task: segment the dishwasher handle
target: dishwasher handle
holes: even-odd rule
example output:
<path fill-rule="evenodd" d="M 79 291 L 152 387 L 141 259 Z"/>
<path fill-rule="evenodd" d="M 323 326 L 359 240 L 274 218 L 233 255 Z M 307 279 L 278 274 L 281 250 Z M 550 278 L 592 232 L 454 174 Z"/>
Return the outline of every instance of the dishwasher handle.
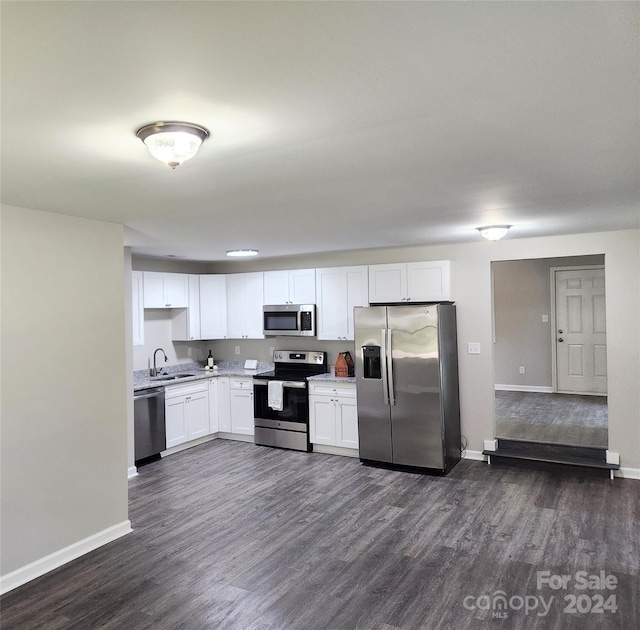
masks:
<path fill-rule="evenodd" d="M 164 394 L 165 392 L 164 388 L 156 388 L 152 389 L 148 389 L 142 390 L 138 392 L 134 392 L 134 400 L 138 400 L 142 399 L 155 397 Z"/>

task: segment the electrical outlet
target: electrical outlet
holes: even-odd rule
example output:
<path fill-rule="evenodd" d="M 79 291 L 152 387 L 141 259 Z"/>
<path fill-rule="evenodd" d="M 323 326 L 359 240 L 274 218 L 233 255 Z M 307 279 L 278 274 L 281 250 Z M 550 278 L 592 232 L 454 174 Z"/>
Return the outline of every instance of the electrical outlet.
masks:
<path fill-rule="evenodd" d="M 273 356 L 275 349 L 274 347 L 269 347 L 269 355 L 273 360 Z"/>
<path fill-rule="evenodd" d="M 235 347 L 235 353 L 236 355 L 240 355 L 240 347 L 241 346 L 237 345 Z"/>
<path fill-rule="evenodd" d="M 549 321 L 549 315 L 545 314 L 543 314 L 542 317 L 542 322 L 544 323 L 548 323 Z"/>
<path fill-rule="evenodd" d="M 192 357 L 193 349 L 189 346 L 187 349 L 187 355 L 188 357 Z"/>
<path fill-rule="evenodd" d="M 480 343 L 474 342 L 469 342 L 468 345 L 468 354 L 475 354 L 479 355 L 480 353 Z"/>
<path fill-rule="evenodd" d="M 525 366 L 519 366 L 519 373 L 522 375 L 524 375 L 526 372 Z"/>

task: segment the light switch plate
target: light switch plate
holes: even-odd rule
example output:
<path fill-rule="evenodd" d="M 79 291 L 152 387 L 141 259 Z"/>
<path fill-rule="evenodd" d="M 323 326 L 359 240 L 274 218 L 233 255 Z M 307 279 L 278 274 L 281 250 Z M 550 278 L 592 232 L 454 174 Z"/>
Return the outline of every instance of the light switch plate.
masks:
<path fill-rule="evenodd" d="M 480 353 L 480 343 L 476 342 L 469 342 L 467 345 L 468 351 L 467 349 L 468 354 L 475 354 L 479 355 Z"/>

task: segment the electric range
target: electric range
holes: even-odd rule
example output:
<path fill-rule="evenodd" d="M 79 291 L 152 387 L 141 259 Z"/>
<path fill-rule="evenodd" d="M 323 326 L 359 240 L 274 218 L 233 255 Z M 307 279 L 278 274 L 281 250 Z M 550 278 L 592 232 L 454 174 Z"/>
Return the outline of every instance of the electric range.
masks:
<path fill-rule="evenodd" d="M 276 350 L 273 355 L 274 370 L 254 375 L 253 381 L 254 401 L 254 444 L 311 452 L 312 448 L 309 439 L 309 418 L 307 377 L 328 372 L 326 352 L 318 351 Z"/>

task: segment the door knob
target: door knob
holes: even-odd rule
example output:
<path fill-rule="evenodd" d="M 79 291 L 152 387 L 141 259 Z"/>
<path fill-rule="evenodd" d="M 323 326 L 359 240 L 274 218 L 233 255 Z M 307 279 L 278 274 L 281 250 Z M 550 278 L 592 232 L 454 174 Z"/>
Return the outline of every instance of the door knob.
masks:
<path fill-rule="evenodd" d="M 563 338 L 558 338 L 558 342 L 562 343 L 564 341 Z"/>

